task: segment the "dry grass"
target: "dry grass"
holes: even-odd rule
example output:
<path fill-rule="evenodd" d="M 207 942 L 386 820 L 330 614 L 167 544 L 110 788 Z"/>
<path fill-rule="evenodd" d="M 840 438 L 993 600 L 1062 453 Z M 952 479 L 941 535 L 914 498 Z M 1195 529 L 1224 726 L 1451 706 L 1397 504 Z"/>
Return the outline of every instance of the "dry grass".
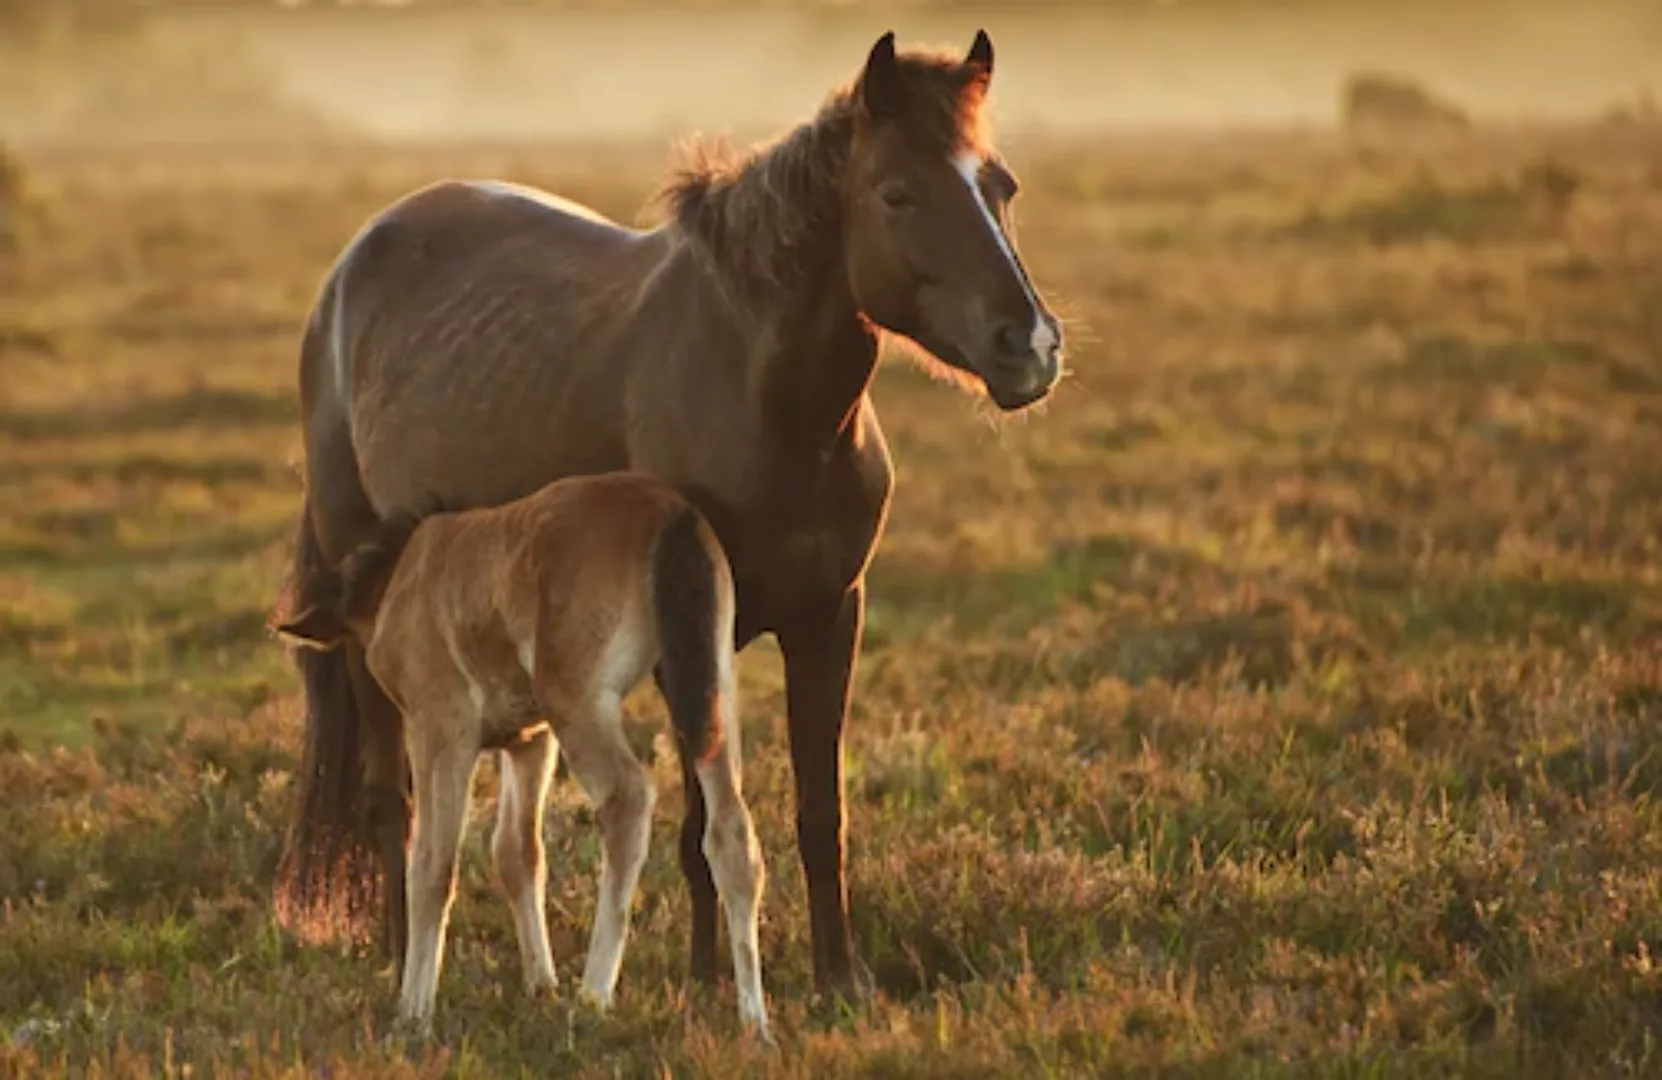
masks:
<path fill-rule="evenodd" d="M 871 1007 L 843 1012 L 810 1003 L 806 907 L 794 853 L 778 656 L 761 644 L 745 655 L 748 782 L 773 871 L 762 941 L 783 1047 L 774 1058 L 733 1038 L 729 1005 L 683 988 L 686 903 L 672 855 L 679 787 L 660 753 L 663 800 L 615 1015 L 521 1001 L 511 925 L 472 831 L 438 1017 L 441 1049 L 383 1047 L 393 993 L 374 957 L 296 948 L 273 928 L 267 890 L 290 808 L 298 707 L 293 669 L 260 625 L 280 578 L 296 501 L 295 336 L 326 263 L 372 207 L 439 172 L 493 172 L 545 183 L 630 218 L 654 181 L 658 153 L 516 155 L 501 149 L 281 159 L 44 155 L 30 162 L 30 238 L 0 317 L 0 984 L 0 1072 L 36 1075 L 400 1075 L 1225 1076 L 1655 1076 L 1662 1011 L 1662 833 L 1658 829 L 1662 494 L 1662 160 L 1629 130 L 1480 133 L 1408 160 L 1300 136 L 1010 148 L 1026 182 L 1020 228 L 1032 268 L 1076 323 L 1076 374 L 1042 414 L 1007 424 L 900 364 L 884 371 L 877 394 L 901 477 L 889 538 L 879 556 L 849 749 L 853 908 L 858 942 L 881 990 Z M 600 856 L 591 817 L 568 780 L 554 794 L 550 912 L 563 976 L 579 968 Z M 645 739 L 660 715 L 645 695 L 631 703 Z"/>

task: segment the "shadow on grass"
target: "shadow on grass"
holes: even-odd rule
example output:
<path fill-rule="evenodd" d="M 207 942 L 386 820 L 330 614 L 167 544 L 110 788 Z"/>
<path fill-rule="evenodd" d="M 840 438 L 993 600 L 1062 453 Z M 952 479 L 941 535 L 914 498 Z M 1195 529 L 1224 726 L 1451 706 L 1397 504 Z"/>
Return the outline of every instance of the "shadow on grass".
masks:
<path fill-rule="evenodd" d="M 982 573 L 912 561 L 880 561 L 873 569 L 869 643 L 878 648 L 946 620 L 965 646 L 941 657 L 943 676 L 1013 690 L 1059 683 L 1080 686 L 1111 676 L 1135 685 L 1155 680 L 1181 684 L 1223 671 L 1250 687 L 1274 688 L 1335 661 L 1363 660 L 1380 652 L 1446 647 L 1450 645 L 1541 644 L 1581 651 L 1604 644 L 1630 644 L 1662 634 L 1662 597 L 1656 589 L 1618 580 L 1526 577 L 1488 573 L 1427 577 L 1401 561 L 1375 557 L 1359 568 L 1330 567 L 1322 579 L 1286 589 L 1246 590 L 1243 576 L 1196 553 L 1146 543 L 1121 535 L 1104 535 L 1058 550 L 1050 561 Z M 1030 635 L 1074 603 L 1096 611 L 1102 636 L 1051 648 Z M 1167 594 L 1168 602 L 1150 608 L 1149 595 Z"/>
<path fill-rule="evenodd" d="M 81 483 L 110 479 L 123 485 L 184 483 L 215 487 L 241 483 L 250 483 L 276 486 L 288 482 L 294 471 L 284 462 L 270 459 L 227 455 L 198 458 L 183 458 L 147 453 L 136 453 L 106 460 L 16 462 L 8 472 L 8 480 L 18 484 L 64 480 Z"/>
<path fill-rule="evenodd" d="M 1101 589 L 1129 590 L 1148 577 L 1182 579 L 1222 573 L 1221 569 L 1198 554 L 1117 534 L 1102 534 L 1079 543 L 1056 546 L 1049 561 L 982 572 L 916 561 L 879 558 L 870 574 L 871 605 L 884 617 L 907 621 L 950 616 L 955 626 L 969 632 L 983 631 L 997 625 L 1020 631 L 1055 615 L 1065 603 L 1090 601 Z"/>
<path fill-rule="evenodd" d="M 288 425 L 298 422 L 298 403 L 293 393 L 272 393 L 238 389 L 205 387 L 172 394 L 141 398 L 114 406 L 51 410 L 0 410 L 0 435 L 24 441 L 95 436 L 120 436 L 190 427 L 229 428 Z"/>
<path fill-rule="evenodd" d="M 1636 642 L 1662 633 L 1662 601 L 1653 590 L 1627 581 L 1574 578 L 1529 578 L 1516 575 L 1421 578 L 1364 571 L 1330 574 L 1333 591 L 1329 602 L 1347 611 L 1370 637 L 1393 649 L 1418 649 L 1455 643 L 1480 644 L 1541 644 L 1568 649 L 1591 644 Z"/>
<path fill-rule="evenodd" d="M 1382 245 L 1438 238 L 1464 243 L 1551 235 L 1560 225 L 1583 181 L 1576 172 L 1550 159 L 1542 159 L 1512 176 L 1496 177 L 1477 185 L 1456 187 L 1443 184 L 1430 174 L 1421 174 L 1392 193 L 1360 199 L 1334 211 L 1312 210 L 1277 231 L 1278 235 L 1297 240 L 1344 244 L 1360 241 Z"/>
<path fill-rule="evenodd" d="M 116 539 L 120 514 L 114 508 L 71 512 L 52 512 L 35 518 L 36 527 L 64 538 L 62 543 L 32 542 L 0 544 L 0 573 L 68 569 L 94 572 L 175 563 L 236 561 L 256 554 L 293 533 L 293 523 L 288 520 L 254 526 L 231 527 L 203 532 L 179 540 L 124 544 Z"/>
<path fill-rule="evenodd" d="M 1057 549 L 1051 561 L 981 574 L 901 562 L 873 572 L 871 642 L 877 646 L 935 620 L 950 618 L 955 631 L 971 637 L 995 630 L 1008 645 L 958 652 L 943 659 L 946 677 L 1014 689 L 1058 682 L 1079 686 L 1112 675 L 1135 685 L 1158 679 L 1179 684 L 1233 664 L 1240 679 L 1253 686 L 1279 686 L 1303 665 L 1318 664 L 1337 651 L 1356 652 L 1360 648 L 1347 624 L 1315 616 L 1293 598 L 1258 597 L 1246 607 L 1155 613 L 1140 601 L 1121 606 L 1115 597 L 1140 597 L 1175 584 L 1198 599 L 1235 597 L 1240 576 L 1194 552 L 1144 542 L 1122 535 L 1103 535 Z M 1056 615 L 1069 603 L 1104 609 L 1106 634 L 1098 645 L 1057 653 L 1036 650 L 1020 638 Z"/>
<path fill-rule="evenodd" d="M 1378 369 L 1374 379 L 1420 387 L 1430 383 L 1466 383 L 1485 387 L 1514 383 L 1523 378 L 1565 368 L 1594 372 L 1603 378 L 1612 392 L 1651 392 L 1662 386 L 1662 374 L 1627 363 L 1594 344 L 1577 340 L 1547 338 L 1492 342 L 1475 341 L 1458 335 L 1434 335 L 1412 340 L 1399 363 Z"/>

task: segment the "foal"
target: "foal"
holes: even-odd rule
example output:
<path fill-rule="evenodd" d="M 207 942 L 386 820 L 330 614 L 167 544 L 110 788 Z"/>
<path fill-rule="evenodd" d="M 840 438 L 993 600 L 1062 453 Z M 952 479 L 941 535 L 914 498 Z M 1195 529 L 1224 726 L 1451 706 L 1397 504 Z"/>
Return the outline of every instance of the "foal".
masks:
<path fill-rule="evenodd" d="M 678 751 L 695 776 L 710 812 L 702 843 L 727 914 L 741 1021 L 768 1038 L 756 935 L 765 868 L 741 789 L 740 732 L 735 709 L 733 582 L 726 556 L 705 519 L 667 484 L 642 473 L 611 473 L 558 480 L 512 503 L 393 524 L 342 562 L 338 591 L 277 628 L 281 635 L 302 646 L 327 651 L 351 636 L 365 649 L 369 671 L 400 710 L 413 782 L 416 826 L 406 883 L 409 929 L 398 1018 L 421 1029 L 431 1022 L 472 778 L 481 751 L 500 750 L 502 788 L 491 852 L 515 918 L 527 986 L 534 992 L 556 984 L 545 915 L 546 864 L 542 833 L 543 806 L 559 749 L 596 808 L 604 836 L 604 867 L 581 990 L 603 1009 L 611 1003 L 629 927 L 631 902 L 647 853 L 654 786 L 622 735 L 621 701 L 653 669 L 673 722 Z"/>

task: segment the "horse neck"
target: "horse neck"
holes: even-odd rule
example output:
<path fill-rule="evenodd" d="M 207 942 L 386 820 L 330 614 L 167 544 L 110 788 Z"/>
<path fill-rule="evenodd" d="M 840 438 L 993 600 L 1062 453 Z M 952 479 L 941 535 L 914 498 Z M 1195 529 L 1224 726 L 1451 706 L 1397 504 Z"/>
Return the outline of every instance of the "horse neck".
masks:
<path fill-rule="evenodd" d="M 877 332 L 861 314 L 850 289 L 840 244 L 828 248 L 835 253 L 804 268 L 803 274 L 783 288 L 760 317 L 762 325 L 750 362 L 754 367 L 750 384 L 760 390 L 760 403 L 769 424 L 793 445 L 824 450 L 837 440 L 852 421 L 856 407 L 869 389 L 878 358 Z"/>
<path fill-rule="evenodd" d="M 849 284 L 843 238 L 844 177 L 854 131 L 852 107 L 847 97 L 828 103 L 817 116 L 735 171 L 708 168 L 676 186 L 671 198 L 675 219 L 699 252 L 704 269 L 729 302 L 741 339 L 750 343 L 748 383 L 765 425 L 793 447 L 811 443 L 827 449 L 851 420 L 870 383 L 877 358 L 876 332 L 860 313 Z"/>

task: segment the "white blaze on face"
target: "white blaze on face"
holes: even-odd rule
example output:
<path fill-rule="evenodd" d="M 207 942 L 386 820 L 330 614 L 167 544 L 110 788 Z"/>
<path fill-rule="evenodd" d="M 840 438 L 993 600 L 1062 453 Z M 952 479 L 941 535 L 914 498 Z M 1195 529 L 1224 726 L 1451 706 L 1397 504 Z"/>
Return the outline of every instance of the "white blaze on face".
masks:
<path fill-rule="evenodd" d="M 1033 353 L 1049 361 L 1058 345 L 1057 334 L 1049 319 L 1043 315 L 1041 306 L 1026 277 L 1019 266 L 1005 234 L 984 197 L 979 181 L 979 174 L 984 162 L 980 156 L 970 151 L 964 151 L 953 158 L 953 166 L 968 187 L 976 206 L 980 209 L 985 222 L 1027 297 L 1034 315 L 1030 341 Z"/>

